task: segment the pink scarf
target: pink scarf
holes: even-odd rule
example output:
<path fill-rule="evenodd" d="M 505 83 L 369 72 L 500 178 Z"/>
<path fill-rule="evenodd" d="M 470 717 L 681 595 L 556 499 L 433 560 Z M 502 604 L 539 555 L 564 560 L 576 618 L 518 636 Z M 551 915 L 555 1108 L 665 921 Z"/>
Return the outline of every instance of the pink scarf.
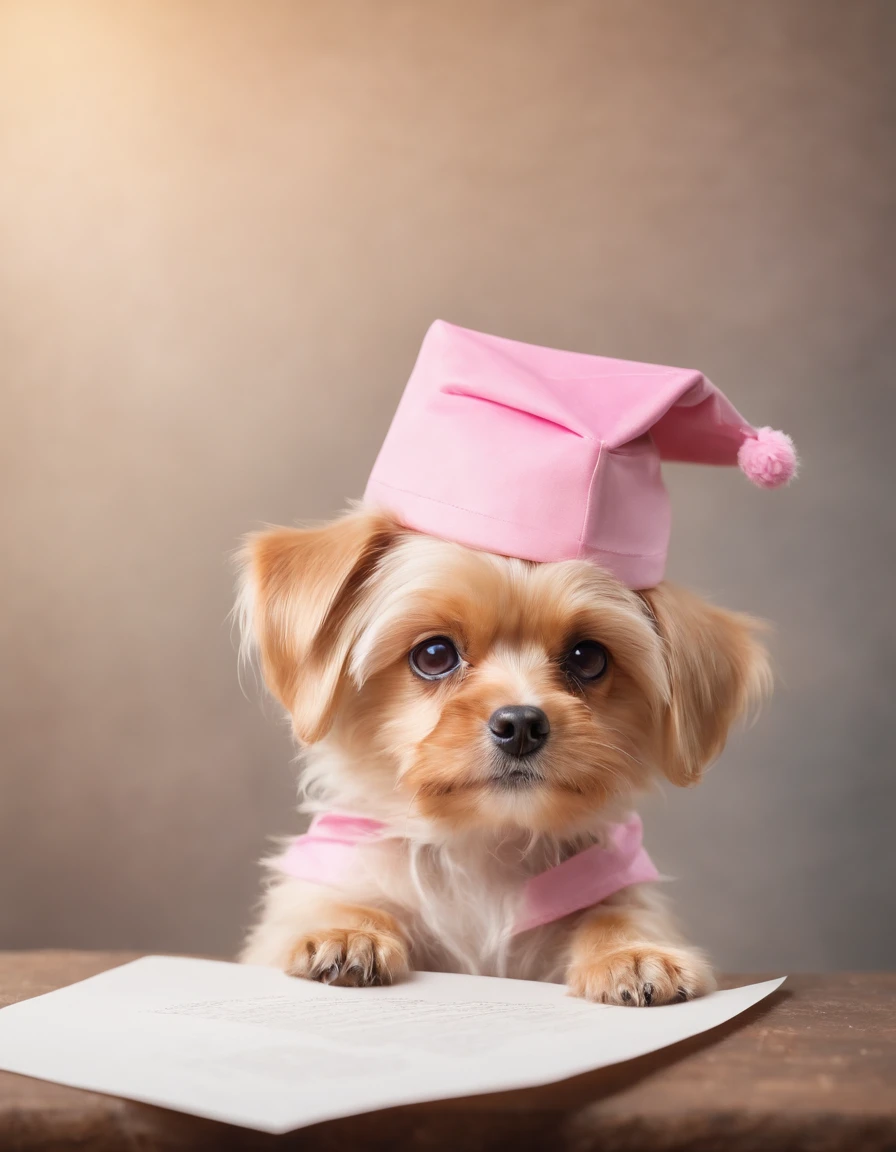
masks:
<path fill-rule="evenodd" d="M 636 814 L 626 822 L 611 826 L 608 846 L 594 845 L 524 881 L 520 913 L 512 930 L 515 935 L 558 920 L 570 914 L 593 906 L 630 885 L 657 880 L 659 875 L 642 844 L 642 822 Z M 385 824 L 365 817 L 334 813 L 315 816 L 306 833 L 295 838 L 276 862 L 277 869 L 288 876 L 318 884 L 337 886 L 357 869 L 359 852 L 364 844 L 384 839 Z"/>

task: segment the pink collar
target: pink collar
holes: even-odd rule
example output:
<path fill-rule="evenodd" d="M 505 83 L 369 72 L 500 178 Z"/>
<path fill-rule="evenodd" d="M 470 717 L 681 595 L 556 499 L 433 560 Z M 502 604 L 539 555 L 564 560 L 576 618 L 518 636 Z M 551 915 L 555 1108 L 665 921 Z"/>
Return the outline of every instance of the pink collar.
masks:
<path fill-rule="evenodd" d="M 633 884 L 658 880 L 659 875 L 642 844 L 642 822 L 636 814 L 626 822 L 611 826 L 608 846 L 594 845 L 525 881 L 521 908 L 513 930 L 514 935 L 558 920 L 572 913 L 596 905 L 615 893 Z M 384 839 L 385 824 L 365 817 L 334 813 L 315 816 L 306 833 L 295 838 L 274 864 L 285 875 L 319 884 L 337 886 L 357 868 L 358 853 L 364 844 Z"/>

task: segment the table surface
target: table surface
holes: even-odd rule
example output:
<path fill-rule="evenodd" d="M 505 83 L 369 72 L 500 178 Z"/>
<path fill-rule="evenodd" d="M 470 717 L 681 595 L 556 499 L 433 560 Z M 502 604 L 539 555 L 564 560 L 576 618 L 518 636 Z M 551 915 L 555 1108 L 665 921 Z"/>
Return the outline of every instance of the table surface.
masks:
<path fill-rule="evenodd" d="M 726 1025 L 653 1054 L 542 1088 L 398 1108 L 322 1124 L 280 1137 L 259 1134 L 141 1104 L 0 1072 L 0 1149 L 5 1152 L 78 1148 L 109 1152 L 124 1149 L 229 1150 L 302 1148 L 305 1152 L 340 1152 L 347 1149 L 424 1149 L 428 1152 L 542 1148 L 560 1152 L 753 1152 L 896 1152 L 896 974 L 859 973 L 791 976 L 782 989 Z M 136 958 L 136 954 L 44 951 L 0 953 L 0 1007 L 54 989 Z M 723 981 L 728 987 L 764 978 L 744 975 Z"/>

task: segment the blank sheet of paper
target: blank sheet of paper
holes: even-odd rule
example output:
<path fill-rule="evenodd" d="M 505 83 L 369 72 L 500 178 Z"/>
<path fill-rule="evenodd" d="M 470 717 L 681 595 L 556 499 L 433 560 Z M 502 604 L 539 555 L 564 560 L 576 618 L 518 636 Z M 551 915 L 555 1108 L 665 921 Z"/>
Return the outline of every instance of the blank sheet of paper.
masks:
<path fill-rule="evenodd" d="M 150 1103 L 267 1132 L 279 1133 L 321 1121 L 400 1104 L 540 1085 L 651 1052 L 721 1024 L 761 1000 L 781 984 L 779 979 L 723 992 L 690 1003 L 645 1009 L 598 1006 L 569 998 L 560 985 L 472 976 L 419 973 L 397 986 L 359 989 L 336 988 L 290 978 L 273 970 L 196 959 L 147 957 L 71 986 L 0 1010 L 0 1069 Z"/>

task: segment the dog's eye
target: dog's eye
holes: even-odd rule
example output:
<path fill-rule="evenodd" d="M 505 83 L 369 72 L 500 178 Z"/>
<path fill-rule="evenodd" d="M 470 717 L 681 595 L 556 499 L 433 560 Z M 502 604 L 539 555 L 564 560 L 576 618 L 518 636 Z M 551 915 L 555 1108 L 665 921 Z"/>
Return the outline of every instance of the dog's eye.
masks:
<path fill-rule="evenodd" d="M 432 637 L 420 643 L 410 652 L 409 659 L 412 670 L 420 677 L 430 680 L 441 679 L 457 669 L 460 663 L 460 657 L 454 644 L 446 637 Z"/>
<path fill-rule="evenodd" d="M 596 641 L 582 640 L 575 644 L 567 655 L 564 664 L 564 669 L 579 681 L 588 682 L 593 682 L 600 679 L 606 672 L 609 666 L 609 655 L 605 647 Z"/>

